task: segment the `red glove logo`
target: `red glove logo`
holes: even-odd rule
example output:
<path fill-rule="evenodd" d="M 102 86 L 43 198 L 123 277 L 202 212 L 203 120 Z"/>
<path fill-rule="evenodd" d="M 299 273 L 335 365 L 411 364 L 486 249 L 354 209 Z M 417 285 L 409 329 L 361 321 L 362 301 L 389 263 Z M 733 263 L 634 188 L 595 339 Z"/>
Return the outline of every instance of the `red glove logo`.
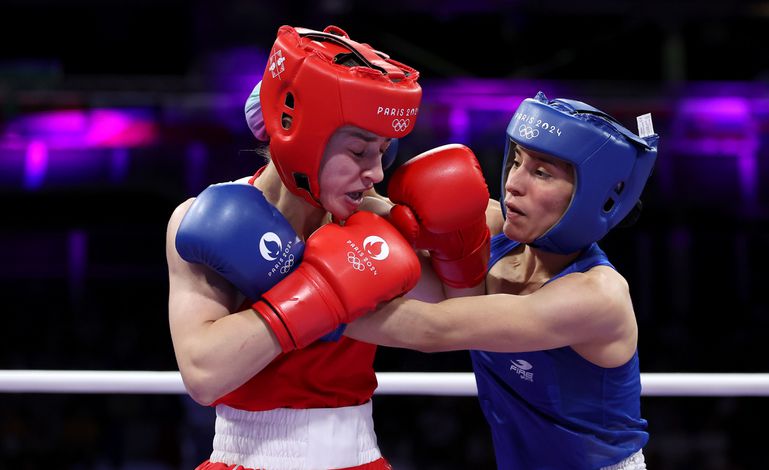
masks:
<path fill-rule="evenodd" d="M 378 275 L 377 268 L 373 261 L 382 261 L 388 258 L 390 251 L 390 246 L 382 237 L 375 235 L 371 235 L 366 237 L 360 245 L 348 239 L 346 243 L 353 251 L 347 253 L 347 261 L 351 264 L 353 268 L 359 271 L 363 271 L 367 269 L 372 272 L 374 276 Z"/>
<path fill-rule="evenodd" d="M 389 255 L 389 246 L 383 238 L 373 235 L 364 239 L 363 246 L 364 251 L 370 255 L 370 257 L 376 260 L 385 260 Z"/>

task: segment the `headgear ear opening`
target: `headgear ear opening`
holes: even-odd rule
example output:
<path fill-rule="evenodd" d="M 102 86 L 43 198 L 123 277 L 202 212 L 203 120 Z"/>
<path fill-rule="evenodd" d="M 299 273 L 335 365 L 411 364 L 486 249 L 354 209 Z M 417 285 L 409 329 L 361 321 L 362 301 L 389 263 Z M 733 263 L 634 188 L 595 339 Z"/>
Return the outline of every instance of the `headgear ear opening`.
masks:
<path fill-rule="evenodd" d="M 616 225 L 616 228 L 628 228 L 636 224 L 640 216 L 643 209 L 643 202 L 639 199 L 628 214 Z"/>

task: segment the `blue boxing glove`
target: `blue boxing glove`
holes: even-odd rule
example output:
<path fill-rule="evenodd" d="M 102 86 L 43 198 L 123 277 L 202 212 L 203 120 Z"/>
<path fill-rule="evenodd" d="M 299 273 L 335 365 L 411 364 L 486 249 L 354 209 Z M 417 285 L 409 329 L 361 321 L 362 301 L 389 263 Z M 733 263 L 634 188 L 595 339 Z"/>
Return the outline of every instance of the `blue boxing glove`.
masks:
<path fill-rule="evenodd" d="M 304 249 L 304 244 L 281 213 L 267 201 L 259 189 L 245 183 L 224 183 L 208 186 L 194 201 L 181 222 L 176 237 L 176 248 L 181 257 L 188 262 L 202 264 L 214 270 L 231 283 L 250 300 L 255 300 L 285 277 L 300 262 Z"/>
<path fill-rule="evenodd" d="M 223 183 L 210 186 L 200 193 L 183 218 L 176 235 L 176 250 L 185 261 L 204 265 L 214 270 L 231 283 L 250 300 L 254 301 L 288 275 L 300 263 L 304 249 L 304 244 L 281 213 L 266 200 L 261 191 L 251 185 L 240 183 Z M 319 340 L 325 341 L 338 341 L 343 333 L 346 325 L 342 325 Z"/>

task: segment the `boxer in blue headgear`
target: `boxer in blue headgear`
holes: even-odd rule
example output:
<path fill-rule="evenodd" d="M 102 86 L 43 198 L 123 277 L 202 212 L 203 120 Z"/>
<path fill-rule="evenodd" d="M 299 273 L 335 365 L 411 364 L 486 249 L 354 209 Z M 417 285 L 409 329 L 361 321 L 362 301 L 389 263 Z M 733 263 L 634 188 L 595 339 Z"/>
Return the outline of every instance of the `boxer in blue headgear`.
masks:
<path fill-rule="evenodd" d="M 642 138 L 632 133 L 607 114 L 583 102 L 566 99 L 549 100 L 540 91 L 534 98 L 523 100 L 507 127 L 507 141 L 503 166 L 501 200 L 504 215 L 505 184 L 518 146 L 555 157 L 571 164 L 574 170 L 575 188 L 568 208 L 555 225 L 530 244 L 545 251 L 564 254 L 579 250 L 602 238 L 632 212 L 640 208 L 640 195 L 656 161 L 658 136 L 655 134 Z"/>
<path fill-rule="evenodd" d="M 448 300 L 430 303 L 404 298 L 396 299 L 374 313 L 349 324 L 347 334 L 362 341 L 429 352 L 470 349 L 480 404 L 490 426 L 498 469 L 645 470 L 642 449 L 648 441 L 647 424 L 640 411 L 641 384 L 637 346 L 638 330 L 628 283 L 596 243 L 614 227 L 631 217 L 656 159 L 658 137 L 652 130 L 650 114 L 639 117 L 640 136 L 632 133 L 607 114 L 583 102 L 566 99 L 548 100 L 542 92 L 521 104 L 507 127 L 501 203 L 490 200 L 485 219 L 492 235 L 490 258 L 484 284 L 458 293 L 446 292 Z"/>

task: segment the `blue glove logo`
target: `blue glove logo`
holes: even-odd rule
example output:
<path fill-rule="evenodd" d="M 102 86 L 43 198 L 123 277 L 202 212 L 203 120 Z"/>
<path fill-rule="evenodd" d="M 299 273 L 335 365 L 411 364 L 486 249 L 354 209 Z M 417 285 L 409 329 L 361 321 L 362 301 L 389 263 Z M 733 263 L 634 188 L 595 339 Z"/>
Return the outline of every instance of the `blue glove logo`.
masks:
<path fill-rule="evenodd" d="M 269 261 L 274 261 L 278 256 L 282 250 L 282 244 L 278 235 L 272 232 L 267 232 L 260 238 L 259 247 L 260 253 L 263 258 Z"/>

